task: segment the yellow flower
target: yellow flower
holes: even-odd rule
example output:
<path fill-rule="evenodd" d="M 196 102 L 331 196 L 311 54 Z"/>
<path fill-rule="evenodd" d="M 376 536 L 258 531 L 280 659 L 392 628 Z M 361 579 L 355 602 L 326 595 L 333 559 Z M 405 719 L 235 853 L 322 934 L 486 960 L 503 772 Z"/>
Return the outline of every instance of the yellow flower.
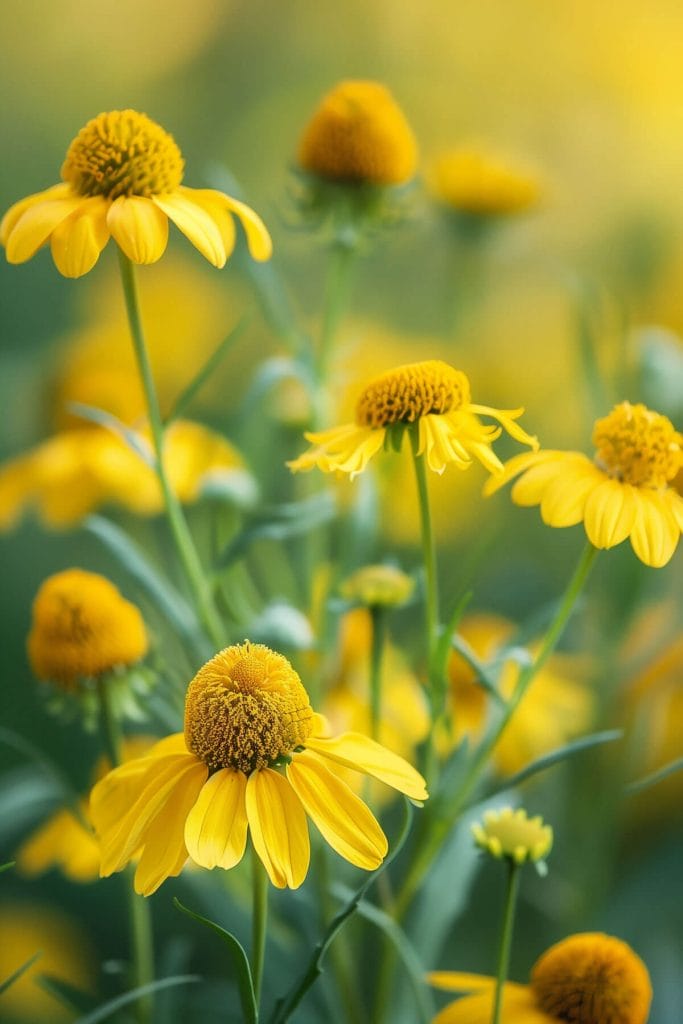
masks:
<path fill-rule="evenodd" d="M 13 204 L 0 223 L 0 243 L 5 246 L 8 262 L 16 264 L 27 261 L 49 240 L 55 265 L 65 277 L 80 277 L 93 268 L 111 235 L 128 258 L 138 264 L 152 264 L 161 258 L 167 246 L 169 218 L 213 266 L 222 267 L 233 250 L 235 239 L 234 214 L 241 220 L 252 257 L 266 261 L 271 255 L 271 240 L 261 220 L 248 206 L 214 189 L 190 189 L 182 185 L 184 160 L 172 136 L 145 115 L 132 110 L 103 112 L 85 125 L 69 147 L 61 171 L 62 183 Z"/>
<path fill-rule="evenodd" d="M 471 147 L 451 150 L 440 155 L 433 163 L 428 181 L 434 197 L 444 205 L 459 213 L 477 216 L 504 216 L 522 212 L 537 204 L 540 194 L 540 183 L 536 175 L 527 169 L 516 165 L 505 158 L 478 148 Z"/>
<path fill-rule="evenodd" d="M 144 623 L 139 610 L 122 596 L 116 587 L 101 575 L 74 568 L 53 575 L 43 582 L 34 601 L 32 626 L 28 638 L 28 653 L 32 668 L 38 678 L 53 682 L 68 690 L 76 689 L 80 680 L 100 676 L 120 666 L 132 665 L 145 655 L 148 644 Z"/>
<path fill-rule="evenodd" d="M 149 896 L 167 877 L 179 874 L 188 856 L 203 868 L 233 868 L 243 858 L 248 832 L 272 882 L 277 888 L 298 888 L 306 876 L 311 853 L 306 814 L 336 852 L 356 866 L 373 871 L 387 853 L 387 840 L 371 811 L 333 771 L 338 764 L 369 775 L 419 801 L 427 797 L 424 780 L 406 761 L 364 736 L 350 732 L 334 738 L 326 736 L 323 718 L 314 714 L 299 676 L 284 657 L 264 646 L 247 642 L 222 650 L 203 666 L 189 685 L 186 698 L 184 734 L 176 734 L 158 743 L 148 756 L 114 770 L 96 785 L 91 794 L 91 816 L 102 844 L 102 877 L 122 869 L 138 851 L 141 855 L 135 875 L 135 891 Z"/>
<path fill-rule="evenodd" d="M 586 676 L 587 666 L 582 660 L 570 655 L 554 654 L 538 671 L 492 754 L 497 771 L 504 775 L 512 775 L 534 760 L 579 736 L 590 724 L 592 713 L 592 697 L 580 680 Z M 477 683 L 475 671 L 457 651 L 453 650 L 448 660 L 449 706 L 453 720 L 450 740 L 444 742 L 445 749 L 459 743 L 465 735 L 475 741 L 480 738 L 486 725 L 490 698 L 484 688 Z M 458 628 L 458 634 L 472 649 L 479 659 L 486 663 L 497 658 L 503 645 L 514 633 L 514 624 L 499 616 L 485 613 L 477 613 L 465 617 Z M 506 659 L 498 678 L 499 691 L 504 698 L 509 698 L 515 690 L 520 669 L 516 662 Z"/>
<path fill-rule="evenodd" d="M 314 447 L 287 465 L 294 471 L 308 471 L 316 466 L 326 472 L 350 473 L 351 480 L 365 469 L 370 459 L 389 441 L 400 447 L 404 428 L 414 427 L 418 454 L 425 454 L 430 469 L 440 474 L 450 462 L 460 469 L 468 469 L 474 456 L 490 471 L 496 473 L 504 468 L 490 446 L 504 429 L 517 440 L 536 449 L 539 443 L 514 422 L 523 413 L 523 409 L 503 411 L 471 403 L 469 382 L 464 373 L 439 360 L 429 360 L 400 366 L 370 381 L 361 393 L 357 403 L 355 422 L 318 433 L 304 434 Z M 502 427 L 486 426 L 480 422 L 477 413 L 488 415 L 499 421 Z"/>
<path fill-rule="evenodd" d="M 158 477 L 151 466 L 118 435 L 102 427 L 93 426 L 63 432 L 43 442 L 28 454 L 15 458 L 0 468 L 0 529 L 12 528 L 26 507 L 34 506 L 45 523 L 50 527 L 63 528 L 73 525 L 98 508 L 109 504 L 121 506 L 138 515 L 157 515 L 164 507 Z M 196 423 L 178 419 L 166 430 L 164 456 L 168 480 L 182 502 L 196 502 L 205 486 L 212 482 L 243 483 L 249 491 L 253 484 L 236 449 L 220 435 Z M 150 451 L 146 430 L 139 438 L 140 448 Z"/>
<path fill-rule="evenodd" d="M 298 158 L 302 168 L 322 178 L 338 182 L 392 185 L 405 183 L 414 176 L 417 163 L 417 146 L 411 129 L 403 113 L 386 87 L 376 81 L 341 81 L 322 101 L 306 128 L 300 143 Z"/>
<path fill-rule="evenodd" d="M 509 857 L 520 865 L 529 860 L 537 861 L 546 857 L 552 847 L 553 839 L 552 827 L 544 824 L 540 816 L 529 819 L 525 810 L 507 807 L 497 811 L 491 810 L 484 813 L 483 824 L 477 823 L 471 825 L 476 844 L 496 858 Z"/>
<path fill-rule="evenodd" d="M 610 414 L 595 423 L 593 438 L 596 451 L 593 461 L 582 453 L 544 450 L 515 457 L 507 463 L 503 473 L 487 481 L 484 491 L 488 496 L 516 476 L 522 474 L 512 489 L 513 502 L 526 507 L 540 504 L 543 521 L 552 527 L 568 527 L 583 521 L 588 538 L 596 548 L 611 548 L 629 537 L 634 551 L 641 561 L 652 567 L 663 567 L 671 559 L 683 527 L 683 498 L 671 485 L 683 463 L 683 439 L 667 417 L 647 409 L 644 405 L 624 402 L 615 407 Z"/>
<path fill-rule="evenodd" d="M 652 996 L 649 974 L 644 963 L 625 942 L 602 933 L 584 933 L 571 936 L 559 942 L 544 953 L 533 967 L 529 986 L 506 981 L 503 999 L 502 1024 L 555 1024 L 559 1021 L 571 1021 L 575 1024 L 646 1024 Z M 496 979 L 480 975 L 455 972 L 435 972 L 429 975 L 430 984 L 447 991 L 471 993 L 444 1008 L 434 1019 L 433 1024 L 489 1024 L 492 1013 Z"/>
<path fill-rule="evenodd" d="M 395 566 L 380 564 L 365 566 L 352 573 L 340 586 L 340 593 L 346 600 L 358 602 L 368 607 L 394 607 L 404 604 L 412 595 L 414 588 L 414 580 Z"/>

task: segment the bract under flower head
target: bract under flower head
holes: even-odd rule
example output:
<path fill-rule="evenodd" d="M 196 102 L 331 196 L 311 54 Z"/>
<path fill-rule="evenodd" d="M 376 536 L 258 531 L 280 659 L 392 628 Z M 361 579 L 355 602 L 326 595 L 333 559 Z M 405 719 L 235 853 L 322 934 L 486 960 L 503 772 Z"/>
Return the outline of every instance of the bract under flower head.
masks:
<path fill-rule="evenodd" d="M 544 824 L 540 816 L 529 819 L 524 809 L 514 810 L 508 807 L 498 811 L 485 811 L 483 825 L 478 823 L 472 824 L 472 832 L 478 845 L 496 858 L 508 857 L 520 864 L 529 861 L 537 861 L 543 859 L 551 850 L 553 839 L 552 827 Z"/>
<path fill-rule="evenodd" d="M 122 596 L 116 587 L 101 575 L 78 569 L 69 569 L 49 577 L 41 586 L 33 604 L 33 623 L 28 639 L 28 653 L 33 670 L 40 679 L 51 681 L 68 689 L 75 689 L 81 679 L 101 676 L 120 666 L 132 665 L 144 656 L 147 650 L 147 638 L 143 620 L 139 610 Z"/>
<path fill-rule="evenodd" d="M 411 129 L 403 113 L 386 87 L 375 81 L 342 81 L 325 96 L 305 130 L 299 146 L 299 162 L 302 168 L 322 178 L 343 183 L 364 183 L 383 186 L 401 184 L 413 177 L 417 162 L 417 146 Z"/>
<path fill-rule="evenodd" d="M 65 277 L 79 277 L 93 268 L 111 235 L 131 262 L 148 265 L 160 259 L 167 247 L 169 218 L 213 266 L 222 267 L 235 246 L 234 215 L 241 221 L 253 259 L 268 260 L 272 250 L 271 239 L 261 219 L 248 206 L 214 189 L 190 189 L 182 185 L 184 160 L 172 136 L 146 115 L 130 109 L 101 113 L 84 126 L 69 147 L 62 169 L 63 183 L 14 203 L 0 224 L 0 244 L 4 245 L 9 263 L 25 263 L 49 240 L 55 265 Z"/>
<path fill-rule="evenodd" d="M 581 453 L 544 450 L 513 458 L 496 478 L 488 480 L 483 493 L 490 494 L 516 476 L 520 475 L 512 490 L 513 502 L 527 506 L 540 504 L 543 521 L 553 527 L 571 526 L 583 521 L 588 538 L 596 548 L 611 548 L 629 537 L 634 551 L 641 561 L 652 567 L 663 567 L 672 558 L 683 528 L 683 498 L 672 485 L 683 463 L 683 437 L 666 417 L 648 409 L 643 405 L 623 402 L 595 424 L 594 439 L 596 453 L 594 461 Z"/>

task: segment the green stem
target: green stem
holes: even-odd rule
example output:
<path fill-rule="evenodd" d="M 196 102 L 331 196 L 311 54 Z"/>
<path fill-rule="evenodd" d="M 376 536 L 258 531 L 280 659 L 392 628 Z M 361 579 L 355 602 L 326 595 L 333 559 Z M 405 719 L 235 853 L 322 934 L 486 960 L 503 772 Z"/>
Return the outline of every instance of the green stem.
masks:
<path fill-rule="evenodd" d="M 137 894 L 134 889 L 134 868 L 130 866 L 125 870 L 124 879 L 129 905 L 130 940 L 133 957 L 133 987 L 141 987 L 154 981 L 154 964 L 153 941 L 150 908 L 145 898 Z M 118 723 L 111 705 L 110 695 L 106 680 L 99 678 L 97 684 L 100 712 L 100 719 L 105 748 L 111 764 L 115 768 L 122 764 L 122 738 Z M 136 1001 L 136 1015 L 138 1024 L 151 1024 L 153 1009 L 153 995 L 149 993 Z"/>
<path fill-rule="evenodd" d="M 348 299 L 351 283 L 351 273 L 356 253 L 356 246 L 350 238 L 337 237 L 332 246 L 325 291 L 325 301 L 321 334 L 316 363 L 316 374 L 318 385 L 324 387 L 327 378 L 334 342 L 342 315 Z"/>
<path fill-rule="evenodd" d="M 507 857 L 506 861 L 508 869 L 507 885 L 504 911 L 499 950 L 497 980 L 491 1024 L 500 1024 L 503 1001 L 504 987 L 508 976 L 511 945 L 515 913 L 521 875 L 520 866 L 512 857 Z"/>
<path fill-rule="evenodd" d="M 268 879 L 264 868 L 252 844 L 252 959 L 251 966 L 253 983 L 257 1007 L 260 1005 L 260 1000 L 267 932 L 268 892 Z"/>
<path fill-rule="evenodd" d="M 209 584 L 198 555 L 181 506 L 169 482 L 163 461 L 164 429 L 143 331 L 133 262 L 119 249 L 120 271 L 130 331 L 146 402 L 150 428 L 155 456 L 155 467 L 162 493 L 166 514 L 178 555 L 194 597 L 200 617 L 208 636 L 217 647 L 223 647 L 225 636 L 224 629 L 214 603 Z"/>
<path fill-rule="evenodd" d="M 386 628 L 385 610 L 377 605 L 370 608 L 372 636 L 371 641 L 370 664 L 370 699 L 371 735 L 374 740 L 378 740 L 380 728 L 382 708 L 382 660 L 385 642 Z"/>
<path fill-rule="evenodd" d="M 462 783 L 452 801 L 441 807 L 439 817 L 435 818 L 426 813 L 423 819 L 423 828 L 416 844 L 415 858 L 402 887 L 396 908 L 397 920 L 402 919 L 440 847 L 475 787 L 483 770 L 515 711 L 536 675 L 556 646 L 588 577 L 597 555 L 597 550 L 589 543 L 584 550 L 576 569 L 565 591 L 556 615 L 546 633 L 535 658 L 520 674 L 516 688 L 503 713 L 487 733 L 476 752 Z"/>

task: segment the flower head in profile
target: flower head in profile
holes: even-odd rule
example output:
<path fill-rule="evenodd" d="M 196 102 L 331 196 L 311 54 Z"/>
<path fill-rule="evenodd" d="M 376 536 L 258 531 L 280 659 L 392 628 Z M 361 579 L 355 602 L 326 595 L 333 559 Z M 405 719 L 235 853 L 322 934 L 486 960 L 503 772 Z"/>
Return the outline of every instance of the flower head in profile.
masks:
<path fill-rule="evenodd" d="M 266 261 L 271 255 L 271 240 L 260 218 L 248 206 L 214 189 L 191 189 L 183 185 L 184 160 L 174 138 L 146 115 L 129 109 L 102 113 L 88 122 L 70 144 L 61 171 L 62 183 L 22 199 L 11 207 L 0 224 L 0 243 L 5 246 L 8 262 L 18 264 L 28 260 L 49 241 L 54 262 L 64 277 L 80 277 L 93 268 L 111 236 L 133 263 L 150 264 L 160 259 L 167 247 L 169 218 L 209 262 L 222 268 L 235 245 L 234 215 L 241 221 L 252 257 Z"/>
<path fill-rule="evenodd" d="M 340 588 L 340 595 L 348 601 L 370 608 L 392 608 L 405 604 L 412 596 L 415 586 L 414 579 L 395 566 L 387 564 L 366 565 L 354 572 L 341 583 Z"/>
<path fill-rule="evenodd" d="M 135 891 L 149 896 L 167 877 L 179 874 L 188 856 L 200 866 L 230 868 L 242 861 L 248 834 L 274 886 L 297 888 L 306 876 L 310 855 L 307 815 L 331 847 L 352 864 L 370 871 L 381 863 L 388 849 L 387 839 L 371 811 L 335 773 L 339 765 L 374 777 L 417 801 L 427 798 L 424 780 L 406 761 L 364 736 L 350 732 L 334 738 L 327 736 L 324 720 L 313 712 L 305 688 L 287 659 L 265 646 L 247 642 L 222 650 L 200 669 L 187 689 L 184 731 L 158 743 L 148 756 L 113 770 L 92 789 L 90 814 L 102 845 L 102 876 L 122 869 L 136 854 L 140 855 L 135 877 Z"/>
<path fill-rule="evenodd" d="M 480 148 L 464 147 L 444 152 L 434 160 L 428 180 L 432 194 L 439 203 L 455 213 L 477 218 L 509 216 L 526 211 L 536 205 L 540 197 L 541 187 L 537 175 L 530 170 L 500 156 Z"/>
<path fill-rule="evenodd" d="M 487 481 L 484 492 L 489 495 L 515 477 L 519 477 L 512 489 L 513 502 L 525 506 L 540 505 L 543 522 L 554 527 L 567 527 L 583 522 L 588 539 L 597 548 L 610 548 L 629 538 L 634 552 L 643 563 L 652 567 L 663 567 L 673 555 L 683 528 L 683 498 L 672 484 L 683 465 L 683 438 L 668 418 L 639 404 L 634 405 L 626 401 L 616 406 L 609 415 L 596 421 L 593 434 L 596 455 L 592 460 L 580 452 L 543 450 L 514 457 L 506 465 L 503 473 Z"/>
<path fill-rule="evenodd" d="M 68 691 L 77 690 L 83 681 L 100 677 L 119 668 L 135 664 L 147 653 L 148 642 L 144 622 L 137 607 L 125 599 L 110 581 L 98 574 L 72 568 L 51 576 L 43 582 L 34 600 L 32 625 L 28 638 L 28 653 L 32 668 L 39 679 L 52 682 Z"/>
<path fill-rule="evenodd" d="M 547 856 L 553 844 L 553 832 L 551 827 L 545 824 L 539 816 L 530 819 L 525 810 L 521 808 L 514 810 L 508 806 L 499 811 L 489 810 L 484 813 L 483 822 L 472 824 L 472 832 L 477 845 L 497 859 L 510 858 L 517 864 L 522 864 L 528 861 L 540 861 Z"/>
<path fill-rule="evenodd" d="M 548 949 L 533 966 L 529 985 L 505 982 L 501 1024 L 554 1024 L 571 1021 L 575 1024 L 646 1024 L 652 996 L 651 985 L 646 965 L 625 942 L 602 933 L 583 933 L 570 936 Z M 441 1010 L 434 1019 L 433 1024 L 489 1024 L 492 1014 L 496 982 L 494 978 L 456 972 L 434 972 L 428 976 L 431 984 L 443 990 L 464 993 L 463 997 Z"/>
<path fill-rule="evenodd" d="M 340 82 L 324 97 L 305 130 L 299 146 L 298 161 L 304 170 L 320 178 L 338 183 L 365 184 L 382 186 L 402 184 L 411 179 L 415 173 L 417 162 L 417 147 L 413 133 L 402 111 L 387 88 L 376 81 L 349 80 Z"/>
<path fill-rule="evenodd" d="M 294 471 L 305 471 L 317 467 L 326 472 L 348 473 L 352 479 L 364 470 L 371 458 L 386 446 L 399 450 L 405 432 L 410 431 L 417 454 L 424 454 L 431 470 L 441 474 L 449 463 L 466 470 L 475 458 L 494 474 L 503 469 L 491 446 L 504 429 L 515 439 L 536 449 L 539 443 L 515 422 L 524 409 L 504 411 L 472 403 L 469 380 L 464 373 L 439 360 L 430 360 L 400 366 L 370 381 L 361 392 L 356 408 L 355 422 L 304 436 L 314 446 L 288 465 Z M 502 426 L 484 425 L 477 414 L 489 415 Z"/>

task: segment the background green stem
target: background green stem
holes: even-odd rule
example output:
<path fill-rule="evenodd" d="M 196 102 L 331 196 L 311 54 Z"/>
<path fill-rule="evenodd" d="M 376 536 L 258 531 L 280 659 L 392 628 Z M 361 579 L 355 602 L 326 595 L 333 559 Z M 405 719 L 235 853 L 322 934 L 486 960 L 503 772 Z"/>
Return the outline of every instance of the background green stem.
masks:
<path fill-rule="evenodd" d="M 491 1024 L 501 1024 L 501 1015 L 503 1003 L 504 986 L 508 976 L 513 925 L 521 875 L 520 866 L 512 857 L 506 857 L 508 872 L 504 911 L 501 932 L 498 961 L 497 978 Z"/>
<path fill-rule="evenodd" d="M 370 607 L 372 630 L 370 660 L 370 701 L 371 735 L 374 740 L 378 740 L 380 728 L 382 709 L 382 660 L 385 642 L 386 630 L 386 618 L 384 609 L 378 606 Z"/>
<path fill-rule="evenodd" d="M 252 959 L 251 966 L 253 983 L 257 1006 L 261 1005 L 260 1000 L 265 954 L 267 931 L 268 889 L 268 879 L 264 868 L 252 844 Z"/>

